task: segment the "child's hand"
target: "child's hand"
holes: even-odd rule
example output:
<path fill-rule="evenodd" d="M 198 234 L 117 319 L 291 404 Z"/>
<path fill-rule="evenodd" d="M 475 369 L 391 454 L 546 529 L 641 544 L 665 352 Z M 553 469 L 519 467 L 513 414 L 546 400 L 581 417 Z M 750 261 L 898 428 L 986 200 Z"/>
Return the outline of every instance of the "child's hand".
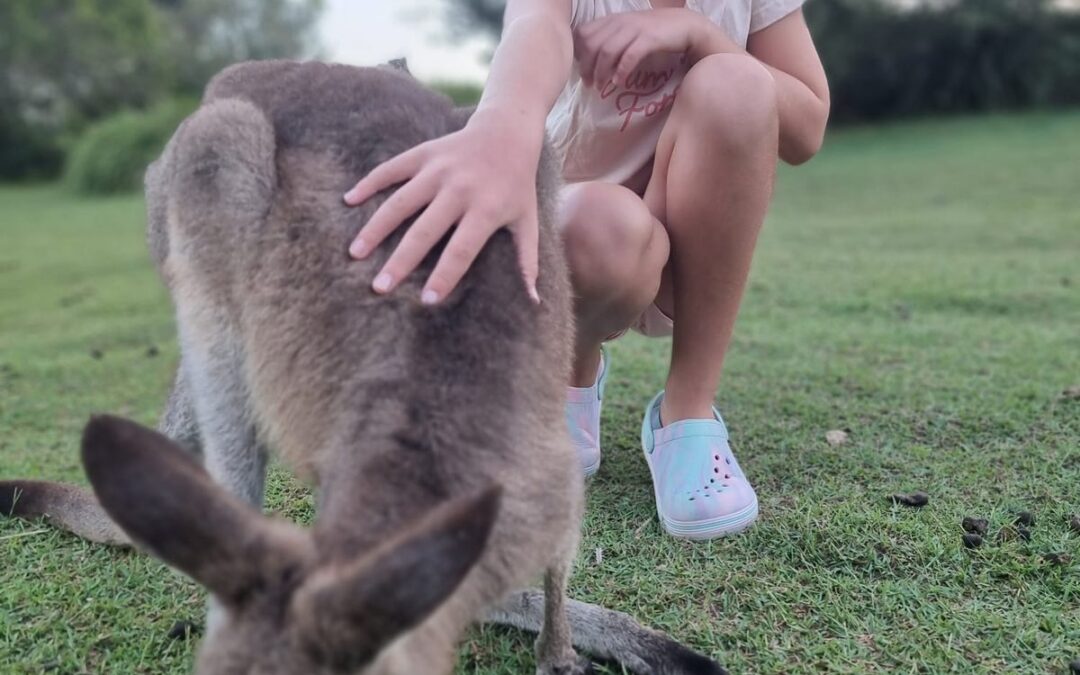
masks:
<path fill-rule="evenodd" d="M 692 51 L 707 32 L 709 40 L 715 40 L 715 31 L 707 17 L 691 10 L 674 8 L 625 12 L 613 14 L 588 22 L 576 30 L 574 37 L 575 57 L 579 65 L 579 72 L 586 85 L 603 87 L 612 81 L 623 84 L 643 59 L 656 52 L 682 53 Z M 734 51 L 737 47 L 731 42 L 730 47 Z"/>
<path fill-rule="evenodd" d="M 421 302 L 434 305 L 449 296 L 489 238 L 500 228 L 507 227 L 513 232 L 526 285 L 532 300 L 539 301 L 536 291 L 538 247 L 537 199 L 535 182 L 542 137 L 526 138 L 513 122 L 499 115 L 476 113 L 463 130 L 420 145 L 378 166 L 345 195 L 346 203 L 355 207 L 383 189 L 398 184 L 402 186 L 379 207 L 349 247 L 353 258 L 364 258 L 411 215 L 423 210 L 374 280 L 373 289 L 380 293 L 388 293 L 407 277 L 452 227 L 457 226 L 422 291 Z"/>

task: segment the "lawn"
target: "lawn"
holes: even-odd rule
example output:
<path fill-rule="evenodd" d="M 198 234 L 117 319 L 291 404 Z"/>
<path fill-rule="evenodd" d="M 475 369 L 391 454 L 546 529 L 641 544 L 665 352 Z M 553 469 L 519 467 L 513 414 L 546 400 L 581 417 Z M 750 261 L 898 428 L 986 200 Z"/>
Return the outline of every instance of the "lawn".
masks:
<path fill-rule="evenodd" d="M 719 397 L 738 455 L 761 497 L 761 522 L 741 537 L 699 545 L 672 540 L 660 531 L 637 438 L 640 410 L 662 382 L 668 342 L 629 337 L 612 346 L 613 366 L 603 426 L 604 465 L 590 487 L 583 545 L 571 591 L 576 597 L 627 611 L 713 655 L 736 673 L 1064 673 L 1080 653 L 1080 535 L 1069 532 L 1068 517 L 1080 513 L 1080 396 L 1064 393 L 1080 381 L 1080 112 L 921 122 L 836 132 L 821 156 L 806 168 L 781 170 L 777 199 L 766 227 Z M 143 242 L 142 202 L 136 196 L 88 202 L 49 186 L 0 189 L 0 475 L 82 481 L 76 450 L 80 428 L 92 411 L 111 411 L 152 424 L 176 360 L 174 329 L 165 293 L 151 270 Z M 0 520 L 0 672 L 182 673 L 190 666 L 194 645 L 166 636 L 176 620 L 201 619 L 202 598 L 196 586 L 144 555 L 95 547 L 39 524 Z M 462 648 L 460 673 L 531 673 L 531 635 L 483 627 Z M 269 507 L 299 518 L 310 518 L 310 495 L 277 471 L 270 486 Z M 996 533 L 1022 510 L 1036 515 L 1031 540 L 996 543 Z M 960 521 L 967 515 L 989 518 L 991 531 L 981 549 L 964 549 Z M 930 494 L 925 509 L 894 506 L 886 496 L 916 489 Z M 824 435 L 835 428 L 849 431 L 848 443 L 831 447 Z"/>

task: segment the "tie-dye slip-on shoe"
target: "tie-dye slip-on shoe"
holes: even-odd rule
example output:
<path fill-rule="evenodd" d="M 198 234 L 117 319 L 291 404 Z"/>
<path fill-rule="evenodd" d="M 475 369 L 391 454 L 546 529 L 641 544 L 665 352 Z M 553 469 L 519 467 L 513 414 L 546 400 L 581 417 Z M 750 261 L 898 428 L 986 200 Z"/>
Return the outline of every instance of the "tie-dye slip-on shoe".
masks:
<path fill-rule="evenodd" d="M 665 530 L 674 537 L 704 540 L 735 534 L 750 526 L 758 517 L 758 505 L 756 495 L 737 462 L 729 446 L 727 430 L 718 411 L 713 409 L 714 419 L 696 419 L 680 421 L 661 427 L 660 406 L 664 392 L 660 391 L 645 411 L 642 429 L 642 445 L 652 476 L 659 518 Z"/>
<path fill-rule="evenodd" d="M 608 358 L 603 349 L 596 382 L 589 388 L 568 387 L 566 411 L 566 418 L 572 441 L 580 459 L 585 477 L 590 477 L 598 471 L 601 459 L 600 438 L 600 424 L 602 403 L 608 368 Z"/>

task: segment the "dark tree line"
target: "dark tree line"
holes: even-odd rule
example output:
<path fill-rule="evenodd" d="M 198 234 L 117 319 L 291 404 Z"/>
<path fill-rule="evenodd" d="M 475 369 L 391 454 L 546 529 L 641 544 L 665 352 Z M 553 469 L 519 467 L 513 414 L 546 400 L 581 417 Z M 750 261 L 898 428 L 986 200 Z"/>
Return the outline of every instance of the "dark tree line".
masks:
<path fill-rule="evenodd" d="M 888 0 L 808 0 L 805 10 L 830 78 L 834 102 L 834 121 L 869 120 L 914 115 L 995 110 L 1080 103 L 1080 13 L 1057 9 L 1050 0 L 940 0 L 905 9 Z M 504 0 L 453 0 L 449 12 L 457 28 L 499 34 Z"/>

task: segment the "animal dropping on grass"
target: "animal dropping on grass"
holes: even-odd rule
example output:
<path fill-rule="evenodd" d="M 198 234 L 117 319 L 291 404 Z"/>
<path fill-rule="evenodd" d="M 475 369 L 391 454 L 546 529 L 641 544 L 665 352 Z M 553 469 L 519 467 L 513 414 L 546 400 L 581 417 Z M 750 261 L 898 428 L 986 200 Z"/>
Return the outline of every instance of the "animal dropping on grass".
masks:
<path fill-rule="evenodd" d="M 1036 521 L 1034 516 L 1031 512 L 1025 511 L 1020 511 L 1016 517 L 1015 522 L 1018 526 L 1029 527 L 1029 528 L 1034 526 Z"/>
<path fill-rule="evenodd" d="M 978 534 L 979 535 L 985 535 L 988 530 L 988 521 L 984 518 L 969 517 L 964 518 L 962 522 L 962 527 L 965 532 Z"/>
<path fill-rule="evenodd" d="M 920 508 L 924 507 L 928 504 L 929 498 L 928 494 L 922 491 L 918 491 L 906 494 L 896 494 L 890 495 L 888 499 L 893 503 L 913 508 Z"/>
<path fill-rule="evenodd" d="M 1049 564 L 1057 566 L 1066 566 L 1072 561 L 1072 557 L 1069 553 L 1061 552 L 1054 552 L 1043 554 L 1042 558 Z"/>
<path fill-rule="evenodd" d="M 181 620 L 174 623 L 168 632 L 167 637 L 171 640 L 187 640 L 194 636 L 200 635 L 202 631 L 201 625 L 190 620 Z"/>

